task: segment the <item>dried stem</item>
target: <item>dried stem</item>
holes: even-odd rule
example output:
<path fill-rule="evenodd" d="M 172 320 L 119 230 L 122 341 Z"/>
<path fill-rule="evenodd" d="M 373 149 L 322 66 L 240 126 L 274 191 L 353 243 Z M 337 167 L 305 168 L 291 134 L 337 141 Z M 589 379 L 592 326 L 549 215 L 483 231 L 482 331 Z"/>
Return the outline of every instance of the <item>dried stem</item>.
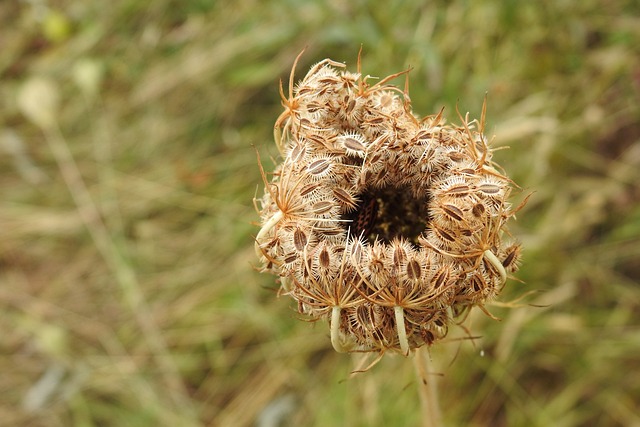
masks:
<path fill-rule="evenodd" d="M 416 374 L 421 405 L 422 419 L 422 427 L 442 427 L 442 418 L 438 400 L 438 396 L 436 378 L 431 369 L 432 361 L 425 347 L 415 349 L 414 360 L 414 365 Z"/>

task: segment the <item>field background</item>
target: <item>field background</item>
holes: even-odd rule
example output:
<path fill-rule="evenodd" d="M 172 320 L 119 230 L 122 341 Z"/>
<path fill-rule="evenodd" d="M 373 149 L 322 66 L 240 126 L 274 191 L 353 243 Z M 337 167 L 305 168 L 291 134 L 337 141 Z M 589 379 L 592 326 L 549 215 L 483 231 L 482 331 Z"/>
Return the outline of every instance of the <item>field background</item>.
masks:
<path fill-rule="evenodd" d="M 271 128 L 281 109 L 277 87 L 279 78 L 286 78 L 295 57 L 306 45 L 299 72 L 325 57 L 344 62 L 354 71 L 359 46 L 363 46 L 363 73 L 381 77 L 411 67 L 411 96 L 416 114 L 431 115 L 444 106 L 449 122 L 459 123 L 455 107 L 478 118 L 485 93 L 488 99 L 488 134 L 495 135 L 496 159 L 524 190 L 515 194 L 513 204 L 534 193 L 510 229 L 524 244 L 524 264 L 499 299 L 504 302 L 519 300 L 519 308 L 490 307 L 500 323 L 476 311 L 467 324 L 476 339 L 472 343 L 461 328 L 452 327 L 449 340 L 431 349 L 441 404 L 447 426 L 640 426 L 640 118 L 640 6 L 637 1 L 367 1 L 64 0 L 0 1 L 0 425 L 15 426 L 419 426 L 420 409 L 412 361 L 389 354 L 366 374 L 348 375 L 363 360 L 332 351 L 326 325 L 298 321 L 292 301 L 276 297 L 274 278 L 256 273 L 252 238 L 258 232 L 252 197 L 263 192 L 256 160 L 256 148 L 270 171 L 276 154 Z"/>

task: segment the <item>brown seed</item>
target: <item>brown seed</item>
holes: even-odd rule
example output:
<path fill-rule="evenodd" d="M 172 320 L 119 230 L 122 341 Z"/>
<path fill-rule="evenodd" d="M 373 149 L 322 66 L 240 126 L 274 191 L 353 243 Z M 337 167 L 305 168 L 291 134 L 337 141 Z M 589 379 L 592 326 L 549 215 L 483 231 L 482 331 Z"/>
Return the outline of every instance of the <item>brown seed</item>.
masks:
<path fill-rule="evenodd" d="M 460 221 L 464 218 L 464 214 L 461 209 L 460 209 L 456 206 L 452 204 L 442 204 L 441 207 L 444 213 L 452 219 L 457 220 L 455 221 Z"/>
<path fill-rule="evenodd" d="M 330 76 L 326 76 L 319 79 L 318 78 L 318 82 L 324 85 L 330 85 L 340 83 L 340 79 L 338 77 Z"/>
<path fill-rule="evenodd" d="M 305 155 L 306 153 L 306 147 L 302 144 L 296 144 L 296 145 L 291 152 L 290 157 L 290 158 L 293 163 L 297 163 L 300 162 Z"/>
<path fill-rule="evenodd" d="M 307 112 L 311 113 L 312 114 L 322 109 L 322 105 L 319 103 L 314 101 L 310 101 L 306 106 Z"/>
<path fill-rule="evenodd" d="M 332 164 L 329 158 L 322 158 L 312 162 L 307 166 L 307 170 L 310 174 L 315 175 L 322 175 L 330 168 Z"/>
<path fill-rule="evenodd" d="M 366 146 L 365 148 L 364 144 L 354 137 L 350 136 L 342 137 L 342 141 L 345 148 L 359 153 L 364 153 L 366 150 Z"/>
<path fill-rule="evenodd" d="M 301 129 L 308 128 L 306 129 L 311 128 L 313 127 L 312 122 L 308 119 L 303 117 L 299 119 L 299 126 Z"/>
<path fill-rule="evenodd" d="M 296 248 L 299 252 L 302 252 L 305 248 L 307 244 L 308 240 L 306 235 L 300 228 L 296 228 L 294 232 L 294 244 Z"/>
<path fill-rule="evenodd" d="M 433 321 L 435 325 L 439 327 L 443 327 L 446 323 L 446 320 L 441 316 L 436 316 L 434 320 Z"/>
<path fill-rule="evenodd" d="M 372 126 L 378 125 L 384 122 L 384 117 L 373 117 L 371 118 L 366 120 L 365 122 L 370 125 L 374 125 Z"/>
<path fill-rule="evenodd" d="M 482 216 L 486 210 L 484 205 L 482 203 L 478 203 L 473 206 L 472 211 L 473 215 L 478 218 Z"/>
<path fill-rule="evenodd" d="M 304 186 L 300 191 L 300 196 L 304 197 L 316 190 L 320 185 L 319 183 L 312 183 Z"/>
<path fill-rule="evenodd" d="M 314 204 L 313 203 L 312 210 L 314 214 L 321 215 L 328 213 L 334 206 L 333 202 L 329 201 L 321 201 Z"/>
<path fill-rule="evenodd" d="M 508 271 L 512 272 L 516 270 L 518 262 L 520 258 L 521 252 L 521 248 L 519 244 L 514 244 L 506 249 L 506 255 L 502 263 L 503 267 Z"/>
<path fill-rule="evenodd" d="M 423 340 L 427 345 L 431 344 L 435 341 L 435 337 L 433 333 L 430 331 L 426 329 L 421 328 L 420 330 L 420 334 Z"/>
<path fill-rule="evenodd" d="M 448 282 L 450 277 L 450 266 L 446 265 L 440 268 L 434 275 L 432 279 L 433 288 L 438 289 Z"/>
<path fill-rule="evenodd" d="M 470 188 L 468 185 L 464 184 L 459 184 L 451 187 L 447 189 L 446 193 L 451 195 L 458 196 L 462 196 L 466 195 L 470 192 Z"/>
<path fill-rule="evenodd" d="M 376 275 L 381 273 L 385 270 L 383 261 L 377 258 L 370 261 L 368 267 L 371 272 Z"/>
<path fill-rule="evenodd" d="M 324 236 L 335 236 L 343 234 L 344 231 L 342 227 L 324 223 L 319 225 L 315 227 L 315 231 L 319 234 L 321 234 Z"/>
<path fill-rule="evenodd" d="M 457 152 L 453 151 L 453 152 L 448 153 L 448 156 L 452 161 L 457 162 L 464 160 L 465 158 L 464 154 L 462 153 Z"/>
<path fill-rule="evenodd" d="M 483 193 L 487 195 L 495 195 L 500 193 L 502 189 L 499 185 L 495 184 L 488 183 L 484 183 L 477 186 L 478 190 Z"/>
<path fill-rule="evenodd" d="M 346 114 L 350 114 L 352 112 L 356 105 L 356 101 L 357 100 L 353 99 L 351 100 L 350 100 L 345 109 Z M 345 98 L 345 102 L 346 102 L 348 98 L 346 96 Z"/>
<path fill-rule="evenodd" d="M 353 195 L 346 190 L 341 188 L 337 187 L 332 189 L 333 194 L 338 201 L 339 202 L 349 209 L 354 209 L 357 205 L 357 201 Z"/>
<path fill-rule="evenodd" d="M 407 257 L 406 252 L 402 245 L 398 243 L 394 249 L 393 254 L 393 262 L 394 266 L 399 267 L 403 264 Z"/>
<path fill-rule="evenodd" d="M 329 253 L 326 248 L 323 248 L 319 254 L 319 258 L 318 258 L 320 266 L 324 268 L 328 268 L 330 265 L 330 257 Z"/>
<path fill-rule="evenodd" d="M 483 288 L 481 280 L 478 277 L 474 276 L 471 280 L 472 286 L 474 291 L 476 292 L 480 292 Z"/>
<path fill-rule="evenodd" d="M 328 144 L 325 137 L 319 134 L 311 133 L 307 133 L 305 137 L 308 140 L 316 144 L 320 145 L 324 147 Z"/>
<path fill-rule="evenodd" d="M 410 260 L 406 267 L 406 271 L 407 277 L 411 280 L 416 280 L 420 278 L 421 274 L 421 268 L 419 263 L 414 259 Z"/>
<path fill-rule="evenodd" d="M 432 131 L 428 129 L 420 129 L 412 139 L 412 142 L 429 140 L 432 136 Z"/>
<path fill-rule="evenodd" d="M 285 264 L 289 264 L 294 262 L 298 259 L 298 255 L 296 254 L 291 254 L 284 258 L 284 262 Z"/>
<path fill-rule="evenodd" d="M 435 225 L 432 229 L 441 240 L 446 240 L 450 242 L 454 242 L 457 240 L 456 239 L 453 234 L 450 234 L 450 232 L 444 230 L 436 226 Z"/>

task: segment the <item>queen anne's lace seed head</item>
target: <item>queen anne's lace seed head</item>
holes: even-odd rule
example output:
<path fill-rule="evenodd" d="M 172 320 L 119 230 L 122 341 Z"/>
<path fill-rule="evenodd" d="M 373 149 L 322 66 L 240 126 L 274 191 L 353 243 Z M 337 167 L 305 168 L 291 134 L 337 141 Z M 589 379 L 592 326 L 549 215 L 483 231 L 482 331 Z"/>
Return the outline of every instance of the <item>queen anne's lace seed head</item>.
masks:
<path fill-rule="evenodd" d="M 263 268 L 281 278 L 282 291 L 298 301 L 298 311 L 314 319 L 323 318 L 330 322 L 331 342 L 338 351 L 372 351 L 397 350 L 403 353 L 446 337 L 449 324 L 474 306 L 481 306 L 499 293 L 509 273 L 517 271 L 522 253 L 518 242 L 501 242 L 506 220 L 513 216 L 508 199 L 512 181 L 498 172 L 492 161 L 488 139 L 482 134 L 484 118 L 479 122 L 464 119 L 461 126 L 447 125 L 441 113 L 421 119 L 412 114 L 408 94 L 388 84 L 389 78 L 378 80 L 372 86 L 359 70 L 355 74 L 344 70 L 344 64 L 327 59 L 315 64 L 296 86 L 291 75 L 288 99 L 281 91 L 285 110 L 276 122 L 274 138 L 283 158 L 269 183 L 263 171 L 266 192 L 260 201 L 262 227 L 256 238 L 256 250 Z"/>

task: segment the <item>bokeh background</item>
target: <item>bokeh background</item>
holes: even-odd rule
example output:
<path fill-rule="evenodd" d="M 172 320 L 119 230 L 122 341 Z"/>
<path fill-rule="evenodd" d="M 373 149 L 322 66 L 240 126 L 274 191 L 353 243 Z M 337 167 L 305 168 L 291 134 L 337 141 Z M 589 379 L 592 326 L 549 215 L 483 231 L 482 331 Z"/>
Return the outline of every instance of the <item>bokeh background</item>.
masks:
<path fill-rule="evenodd" d="M 345 62 L 353 72 L 361 45 L 363 73 L 382 77 L 412 66 L 410 91 L 415 113 L 424 116 L 444 109 L 449 122 L 460 123 L 455 108 L 479 118 L 485 93 L 488 101 L 487 133 L 494 136 L 495 158 L 523 189 L 514 193 L 513 204 L 534 193 L 510 229 L 524 244 L 524 265 L 490 311 L 502 321 L 491 320 L 477 309 L 463 327 L 452 327 L 448 340 L 430 349 L 435 366 L 427 381 L 437 381 L 445 423 L 449 426 L 640 426 L 640 4 L 634 0 L 538 1 L 409 1 L 113 0 L 4 0 L 0 2 L 0 424 L 10 426 L 420 426 L 420 408 L 413 364 L 400 355 L 387 355 L 367 373 L 350 376 L 352 370 L 373 358 L 336 354 L 330 346 L 327 325 L 300 321 L 290 300 L 276 297 L 274 278 L 256 273 L 252 238 L 258 231 L 252 197 L 262 194 L 256 149 L 269 171 L 278 157 L 272 138 L 272 126 L 281 110 L 277 80 L 287 77 L 294 58 L 306 46 L 299 71 L 326 57 Z"/>

